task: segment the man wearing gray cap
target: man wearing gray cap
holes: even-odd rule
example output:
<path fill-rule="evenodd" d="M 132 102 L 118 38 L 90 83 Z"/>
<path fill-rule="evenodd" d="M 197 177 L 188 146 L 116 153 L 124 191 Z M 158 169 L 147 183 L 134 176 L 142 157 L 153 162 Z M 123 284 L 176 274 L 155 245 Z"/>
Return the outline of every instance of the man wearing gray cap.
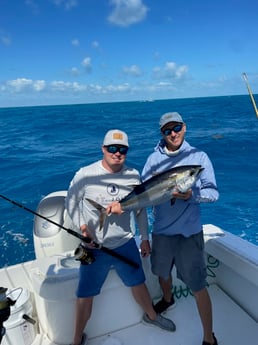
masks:
<path fill-rule="evenodd" d="M 153 273 L 158 276 L 163 296 L 161 300 L 153 306 L 156 312 L 161 313 L 174 306 L 175 302 L 172 292 L 172 278 L 171 274 L 174 264 L 177 270 L 177 275 L 192 291 L 196 301 L 203 328 L 203 340 L 202 345 L 217 345 L 217 341 L 212 328 L 212 306 L 206 286 L 206 268 L 203 249 L 204 247 L 203 232 L 200 213 L 200 202 L 215 202 L 219 196 L 212 164 L 206 153 L 192 146 L 185 140 L 186 126 L 180 114 L 176 112 L 169 112 L 161 116 L 159 125 L 162 138 L 152 153 L 148 158 L 143 169 L 142 178 L 145 181 L 155 175 L 177 166 L 188 165 L 201 165 L 204 169 L 196 183 L 191 189 L 184 193 L 174 192 L 171 196 L 171 201 L 165 202 L 153 208 L 152 252 L 151 259 Z"/>
<path fill-rule="evenodd" d="M 76 227 L 80 229 L 83 235 L 90 238 L 93 242 L 86 249 L 93 259 L 90 264 L 80 263 L 79 282 L 77 293 L 74 340 L 73 345 L 86 345 L 87 337 L 84 330 L 91 315 L 94 296 L 98 295 L 111 267 L 115 269 L 125 285 L 131 288 L 134 298 L 144 311 L 143 322 L 172 332 L 176 329 L 172 321 L 156 313 L 153 308 L 151 299 L 145 284 L 145 278 L 138 249 L 131 228 L 131 217 L 130 212 L 125 212 L 121 215 L 111 214 L 102 221 L 103 212 L 98 212 L 97 209 L 104 210 L 114 201 L 119 201 L 131 191 L 136 184 L 140 184 L 140 176 L 138 171 L 125 165 L 126 156 L 129 146 L 127 134 L 121 130 L 115 129 L 107 132 L 102 145 L 103 159 L 80 169 L 75 175 L 70 185 L 66 200 L 66 209 Z M 145 209 L 140 209 L 135 214 L 142 241 L 140 246 L 143 257 L 149 255 L 150 251 L 147 214 Z M 135 263 L 137 267 L 133 267 L 113 256 L 96 248 L 95 243 L 106 248 Z"/>

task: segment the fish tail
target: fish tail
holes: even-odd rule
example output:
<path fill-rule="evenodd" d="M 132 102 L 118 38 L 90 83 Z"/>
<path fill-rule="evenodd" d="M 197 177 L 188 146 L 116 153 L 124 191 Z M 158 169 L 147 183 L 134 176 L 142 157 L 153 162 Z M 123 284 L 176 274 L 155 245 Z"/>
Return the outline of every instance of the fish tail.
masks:
<path fill-rule="evenodd" d="M 100 223 L 100 227 L 99 229 L 100 231 L 103 227 L 106 217 L 106 209 L 101 205 L 95 201 L 90 199 L 86 199 L 88 198 L 85 199 L 95 208 L 99 211 L 100 215 L 100 220 L 99 218 Z"/>

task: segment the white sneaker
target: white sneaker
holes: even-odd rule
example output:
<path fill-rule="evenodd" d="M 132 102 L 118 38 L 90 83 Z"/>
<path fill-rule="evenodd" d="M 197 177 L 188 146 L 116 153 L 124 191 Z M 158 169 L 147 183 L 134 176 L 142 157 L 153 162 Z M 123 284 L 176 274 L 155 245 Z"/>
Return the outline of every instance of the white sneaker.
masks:
<path fill-rule="evenodd" d="M 157 316 L 155 320 L 151 320 L 148 316 L 147 314 L 144 314 L 142 321 L 146 324 L 148 325 L 155 326 L 168 331 L 173 332 L 176 330 L 176 327 L 172 320 L 166 318 L 159 314 L 157 314 Z"/>

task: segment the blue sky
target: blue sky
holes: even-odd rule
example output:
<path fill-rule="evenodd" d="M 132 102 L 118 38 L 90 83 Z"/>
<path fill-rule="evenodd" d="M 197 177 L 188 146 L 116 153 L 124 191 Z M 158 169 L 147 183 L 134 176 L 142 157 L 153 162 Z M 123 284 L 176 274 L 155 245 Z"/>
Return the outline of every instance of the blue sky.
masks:
<path fill-rule="evenodd" d="M 253 92 L 258 94 L 258 0 L 83 0 L 0 0 L 0 107 L 35 105 L 90 103 L 198 97 L 243 94 L 248 94 L 241 73 L 246 71 Z"/>

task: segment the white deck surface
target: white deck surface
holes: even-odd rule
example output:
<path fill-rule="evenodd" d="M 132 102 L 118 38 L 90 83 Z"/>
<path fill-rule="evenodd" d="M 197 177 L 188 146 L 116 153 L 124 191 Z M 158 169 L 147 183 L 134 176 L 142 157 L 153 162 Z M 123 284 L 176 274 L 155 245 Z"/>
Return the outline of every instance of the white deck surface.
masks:
<path fill-rule="evenodd" d="M 180 298 L 177 302 L 176 306 L 165 315 L 174 321 L 177 327 L 176 332 L 172 333 L 160 330 L 156 327 L 143 325 L 142 322 L 136 325 L 101 337 L 94 338 L 89 340 L 88 345 L 159 345 L 202 345 L 202 330 L 195 302 L 192 296 Z M 214 329 L 219 345 L 252 345 L 257 344 L 258 334 L 258 323 L 251 318 L 220 289 L 215 285 L 211 285 L 209 291 L 213 305 Z M 32 345 L 57 345 L 52 343 L 45 337 L 38 335 Z M 115 307 L 113 311 L 104 311 L 108 319 L 109 312 L 115 312 Z M 124 312 L 126 318 L 126 309 Z"/>

